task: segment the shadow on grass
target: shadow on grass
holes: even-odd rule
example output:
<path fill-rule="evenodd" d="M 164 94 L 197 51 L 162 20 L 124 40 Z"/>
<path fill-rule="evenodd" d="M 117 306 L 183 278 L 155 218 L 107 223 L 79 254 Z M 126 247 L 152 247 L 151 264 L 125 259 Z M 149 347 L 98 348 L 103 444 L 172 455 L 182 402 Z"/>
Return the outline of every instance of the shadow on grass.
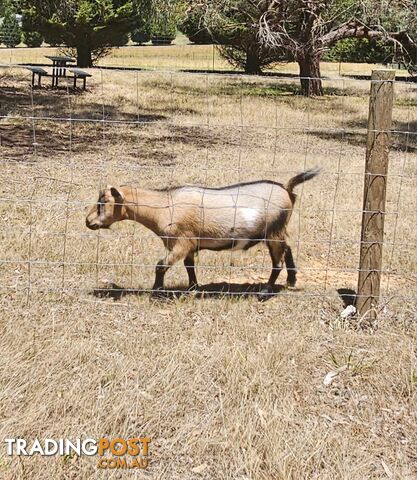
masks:
<path fill-rule="evenodd" d="M 338 141 L 343 141 L 350 145 L 365 147 L 367 139 L 367 121 L 364 119 L 360 119 L 347 123 L 335 131 L 329 130 L 310 130 L 308 133 L 323 140 Z M 411 122 L 395 122 L 392 128 L 392 142 L 391 149 L 396 151 L 413 153 L 417 152 L 417 121 Z"/>
<path fill-rule="evenodd" d="M 55 157 L 59 154 L 78 153 L 85 153 L 99 151 L 103 148 L 102 126 L 92 122 L 74 122 L 70 120 L 57 121 L 33 119 L 22 117 L 13 119 L 5 118 L 0 124 L 0 146 L 10 149 L 10 153 L 16 161 L 25 161 L 27 155 L 35 155 Z M 106 146 L 116 142 L 132 146 L 133 151 L 137 140 L 137 127 L 130 125 L 126 126 L 116 124 L 106 128 Z M 147 121 L 152 123 L 165 117 L 149 115 L 145 118 L 140 118 L 144 125 Z M 170 154 L 163 155 L 164 158 Z"/>
<path fill-rule="evenodd" d="M 115 145 L 123 145 L 124 157 L 133 159 L 137 165 L 148 165 L 171 166 L 175 164 L 177 154 L 175 150 L 175 145 L 189 145 L 201 149 L 206 149 L 208 145 L 239 145 L 239 138 L 235 138 L 228 132 L 203 129 L 199 127 L 174 125 L 162 122 L 167 133 L 154 132 L 150 129 L 163 117 L 147 115 L 141 118 L 142 124 L 114 124 L 106 125 L 105 136 L 103 138 L 102 125 L 90 122 L 34 120 L 35 122 L 27 118 L 5 119 L 0 123 L 0 147 L 4 148 L 3 154 L 8 148 L 8 156 L 16 161 L 26 161 L 29 155 L 36 159 L 36 155 L 54 158 L 59 155 L 99 153 L 104 148 L 108 148 Z M 143 133 L 141 137 L 141 153 L 138 158 L 138 128 Z M 166 148 L 169 144 L 173 148 Z"/>
<path fill-rule="evenodd" d="M 320 97 L 307 97 L 302 95 L 298 78 L 290 75 L 264 75 L 260 77 L 254 76 L 252 81 L 246 77 L 240 79 L 238 75 L 230 79 L 226 76 L 220 82 L 221 76 L 219 74 L 219 82 L 215 83 L 208 83 L 203 86 L 196 84 L 172 84 L 166 80 L 149 80 L 145 82 L 146 85 L 153 88 L 164 87 L 169 88 L 173 93 L 198 96 L 213 95 L 247 96 L 270 97 L 298 97 L 312 102 L 330 97 L 344 97 L 348 96 L 361 97 L 366 97 L 365 93 L 358 90 L 352 87 L 346 87 L 340 88 L 323 84 L 323 91 L 324 95 Z M 267 78 L 270 77 L 278 78 L 274 83 Z M 293 81 L 285 80 L 293 77 Z M 225 74 L 232 72 L 221 72 Z"/>
<path fill-rule="evenodd" d="M 351 305 L 355 306 L 356 302 L 356 293 L 353 289 L 347 288 L 341 288 L 337 290 L 337 291 L 343 303 L 344 308 L 345 308 L 350 305 Z"/>
<path fill-rule="evenodd" d="M 173 300 L 185 296 L 201 299 L 208 298 L 224 298 L 228 296 L 235 298 L 247 298 L 258 295 L 265 286 L 265 284 L 259 283 L 245 283 L 241 284 L 237 283 L 218 282 L 204 285 L 200 285 L 197 289 L 190 291 L 187 287 L 167 288 L 158 292 L 157 300 Z M 111 298 L 114 300 L 119 300 L 128 295 L 139 296 L 152 296 L 152 289 L 132 289 L 124 288 L 113 283 L 109 283 L 106 287 L 97 288 L 93 290 L 92 294 L 96 297 L 101 298 Z M 264 301 L 275 296 L 286 288 L 282 285 L 274 285 L 272 294 L 263 294 L 262 300 Z"/>
<path fill-rule="evenodd" d="M 47 117 L 52 120 L 69 119 L 77 119 L 90 120 L 93 122 L 100 122 L 104 120 L 121 120 L 135 122 L 139 119 L 140 122 L 148 122 L 164 120 L 168 117 L 164 114 L 152 112 L 148 112 L 144 109 L 141 110 L 138 118 L 138 113 L 125 112 L 122 107 L 106 102 L 96 101 L 89 98 L 89 92 L 70 90 L 68 93 L 66 89 L 46 88 L 42 87 L 33 89 L 33 96 L 30 87 L 22 87 L 0 86 L 0 115 L 4 117 L 11 115 L 23 117 Z M 73 104 L 69 101 L 74 97 L 78 97 L 83 95 L 83 102 Z"/>
<path fill-rule="evenodd" d="M 199 148 L 205 148 L 209 145 L 218 144 L 222 145 L 228 140 L 224 134 L 214 134 L 198 127 L 169 124 L 170 110 L 162 107 L 141 108 L 139 114 L 125 111 L 123 104 L 119 105 L 112 104 L 109 100 L 103 103 L 92 98 L 86 93 L 82 98 L 82 102 L 71 102 L 72 92 L 68 95 L 65 89 L 42 88 L 36 90 L 32 98 L 30 88 L 26 83 L 18 85 L 6 85 L 0 87 L 0 116 L 3 117 L 0 123 L 0 147 L 4 147 L 3 153 L 12 161 L 27 161 L 28 156 L 36 161 L 36 155 L 53 157 L 70 153 L 90 154 L 115 145 L 123 145 L 125 155 L 143 165 L 154 164 L 170 166 L 175 163 L 175 154 L 166 148 L 167 144 L 189 144 Z M 150 129 L 162 123 L 169 132 L 154 134 Z M 178 107 L 175 112 L 190 114 L 197 112 L 188 106 Z M 138 130 L 146 131 L 141 141 L 141 156 L 138 160 Z M 104 128 L 103 120 L 107 121 Z"/>

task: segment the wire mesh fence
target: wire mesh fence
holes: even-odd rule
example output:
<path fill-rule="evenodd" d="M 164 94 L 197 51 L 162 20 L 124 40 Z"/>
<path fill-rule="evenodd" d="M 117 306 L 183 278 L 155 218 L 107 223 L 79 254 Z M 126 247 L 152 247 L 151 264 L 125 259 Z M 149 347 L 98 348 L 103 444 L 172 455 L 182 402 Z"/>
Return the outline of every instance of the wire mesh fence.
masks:
<path fill-rule="evenodd" d="M 85 224 L 85 208 L 97 202 L 99 192 L 109 185 L 148 189 L 171 188 L 180 185 L 219 187 L 264 179 L 285 183 L 293 176 L 317 165 L 323 169 L 318 177 L 295 188 L 297 196 L 287 230 L 299 275 L 295 288 L 285 290 L 285 271 L 279 278 L 275 292 L 283 302 L 286 297 L 313 300 L 319 309 L 339 298 L 338 290 L 356 290 L 359 260 L 369 81 L 343 77 L 324 79 L 325 97 L 305 99 L 297 94 L 298 77 L 254 77 L 226 74 L 94 69 L 87 92 L 73 91 L 71 79 L 63 80 L 59 89 L 31 87 L 30 72 L 18 66 L 5 66 L 0 69 L 1 237 L 3 246 L 0 260 L 2 293 L 30 301 L 32 295 L 42 295 L 56 302 L 65 295 L 77 295 L 81 301 L 104 301 L 98 298 L 106 294 L 119 300 L 108 304 L 132 304 L 137 296 L 152 292 L 156 262 L 165 258 L 162 240 L 137 222 L 121 222 L 109 230 L 88 231 Z M 395 312 L 416 300 L 417 189 L 416 118 L 417 84 L 396 81 L 385 221 L 381 299 L 382 308 L 390 304 Z M 268 249 L 261 242 L 248 250 L 200 251 L 196 259 L 199 288 L 188 296 L 257 296 L 272 272 Z M 177 261 L 166 275 L 166 289 L 172 297 L 187 293 L 187 274 L 182 261 Z"/>

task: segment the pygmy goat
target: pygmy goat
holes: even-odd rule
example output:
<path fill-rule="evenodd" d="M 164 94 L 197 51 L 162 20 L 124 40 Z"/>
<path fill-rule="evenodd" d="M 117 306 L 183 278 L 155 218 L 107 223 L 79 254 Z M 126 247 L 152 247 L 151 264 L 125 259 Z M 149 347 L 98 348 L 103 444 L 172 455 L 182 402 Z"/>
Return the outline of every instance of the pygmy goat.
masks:
<path fill-rule="evenodd" d="M 287 283 L 294 287 L 296 280 L 296 271 L 291 250 L 287 243 L 286 227 L 291 216 L 296 197 L 293 191 L 294 187 L 316 176 L 320 172 L 318 167 L 299 174 L 290 179 L 286 185 L 268 180 L 255 181 L 218 188 L 212 188 L 197 186 L 183 186 L 158 190 L 148 190 L 126 186 L 118 188 L 110 186 L 100 192 L 98 202 L 90 209 L 86 219 L 86 224 L 89 229 L 109 228 L 115 222 L 128 219 L 139 222 L 159 236 L 168 251 L 166 257 L 157 263 L 153 291 L 155 296 L 163 289 L 164 277 L 168 269 L 179 260 L 183 260 L 188 274 L 190 290 L 198 285 L 194 265 L 194 255 L 200 250 L 248 249 L 260 242 L 266 242 L 272 261 L 272 272 L 267 284 L 261 291 L 261 299 L 271 294 L 284 260 L 288 273 Z"/>

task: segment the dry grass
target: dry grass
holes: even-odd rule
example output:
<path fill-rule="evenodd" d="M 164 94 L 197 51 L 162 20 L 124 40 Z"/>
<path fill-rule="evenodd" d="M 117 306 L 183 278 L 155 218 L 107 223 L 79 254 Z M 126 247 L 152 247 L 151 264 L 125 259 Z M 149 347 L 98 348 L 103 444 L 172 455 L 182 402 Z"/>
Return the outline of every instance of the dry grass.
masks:
<path fill-rule="evenodd" d="M 130 45 L 113 49 L 110 54 L 99 61 L 99 66 L 122 67 L 137 67 L 147 69 L 185 70 L 234 70 L 220 55 L 218 51 L 213 45 L 205 45 L 183 44 L 183 38 L 178 38 L 175 45 L 167 46 L 155 46 L 151 45 L 137 46 Z M 29 48 L 22 47 L 12 49 L 0 48 L 0 63 L 5 65 L 26 63 L 41 64 L 49 64 L 50 62 L 45 56 L 59 54 L 59 49 L 52 47 Z M 340 63 L 321 62 L 322 74 L 331 78 L 342 75 L 370 75 L 373 69 L 380 66 L 369 64 Z M 298 65 L 294 63 L 284 63 L 276 66 L 268 71 L 298 75 Z M 406 71 L 402 70 L 397 72 L 402 75 L 407 75 Z"/>
<path fill-rule="evenodd" d="M 397 134 L 390 161 L 384 263 L 383 292 L 386 305 L 374 330 L 357 329 L 353 322 L 340 320 L 342 304 L 336 289 L 356 287 L 358 260 L 368 84 L 345 79 L 325 83 L 328 96 L 308 100 L 292 93 L 295 88 L 291 80 L 255 79 L 184 74 L 95 71 L 86 95 L 47 89 L 29 91 L 27 74 L 17 70 L 2 71 L 0 81 L 1 188 L 0 238 L 3 246 L 0 269 L 1 345 L 3 368 L 0 375 L 0 438 L 133 436 L 143 433 L 152 437 L 150 469 L 142 477 L 170 479 L 314 479 L 415 478 L 417 474 L 416 387 L 417 383 L 416 328 L 416 142 L 413 135 Z M 296 291 L 285 290 L 264 305 L 244 293 L 249 286 L 266 280 L 270 269 L 269 256 L 261 246 L 244 253 L 201 253 L 197 277 L 208 292 L 202 297 L 187 294 L 163 304 L 150 302 L 146 289 L 152 285 L 154 265 L 164 252 L 160 241 L 138 224 L 119 224 L 110 231 L 90 232 L 84 227 L 84 206 L 96 199 L 98 188 L 108 183 L 131 183 L 150 187 L 184 183 L 216 185 L 265 177 L 286 180 L 293 172 L 319 163 L 324 173 L 301 188 L 290 230 L 300 272 Z M 134 474 L 109 472 L 100 476 L 90 458 L 10 458 L 0 449 L 0 477 L 6 479 L 36 479 L 137 478 Z M 396 85 L 395 129 L 416 132 L 414 87 Z M 105 279 L 128 290 L 117 300 L 92 295 Z M 177 290 L 187 283 L 184 268 L 178 265 L 168 276 L 168 286 Z M 348 366 L 328 387 L 322 383 L 326 373 L 344 365 Z M 229 283 L 235 297 L 211 293 Z M 97 120 L 76 122 L 64 118 Z M 142 124 L 126 123 L 140 118 Z"/>

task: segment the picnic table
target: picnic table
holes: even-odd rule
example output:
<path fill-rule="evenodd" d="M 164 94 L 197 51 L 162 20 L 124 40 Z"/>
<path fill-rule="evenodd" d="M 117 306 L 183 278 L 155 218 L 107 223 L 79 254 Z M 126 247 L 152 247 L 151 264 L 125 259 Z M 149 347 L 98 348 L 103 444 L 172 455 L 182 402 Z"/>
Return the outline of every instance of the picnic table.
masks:
<path fill-rule="evenodd" d="M 45 56 L 53 62 L 52 77 L 52 86 L 58 87 L 59 78 L 66 77 L 67 64 L 77 62 L 74 58 L 66 56 Z"/>
<path fill-rule="evenodd" d="M 40 87 L 42 77 L 52 77 L 52 87 L 58 87 L 59 79 L 64 78 L 73 79 L 73 88 L 77 89 L 77 80 L 81 80 L 83 90 L 86 90 L 86 82 L 87 78 L 93 75 L 84 71 L 72 64 L 76 63 L 75 58 L 64 56 L 45 56 L 53 62 L 52 69 L 52 75 L 42 68 L 38 66 L 28 66 L 24 67 L 32 72 L 32 86 L 35 86 L 35 82 L 36 76 L 38 81 L 38 87 Z M 67 70 L 72 74 L 73 75 L 67 75 Z"/>

